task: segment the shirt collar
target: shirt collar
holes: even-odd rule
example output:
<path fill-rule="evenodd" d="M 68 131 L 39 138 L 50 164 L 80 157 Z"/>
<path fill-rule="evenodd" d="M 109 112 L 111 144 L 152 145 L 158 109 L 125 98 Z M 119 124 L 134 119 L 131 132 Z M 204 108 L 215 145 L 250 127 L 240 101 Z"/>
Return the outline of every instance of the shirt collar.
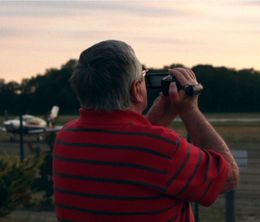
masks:
<path fill-rule="evenodd" d="M 91 123 L 97 125 L 104 125 L 111 124 L 109 125 L 124 124 L 133 124 L 150 125 L 150 122 L 142 115 L 138 113 L 131 111 L 114 111 L 110 112 L 102 111 L 91 110 L 83 108 L 81 108 L 80 111 L 80 121 L 84 122 L 85 123 Z"/>

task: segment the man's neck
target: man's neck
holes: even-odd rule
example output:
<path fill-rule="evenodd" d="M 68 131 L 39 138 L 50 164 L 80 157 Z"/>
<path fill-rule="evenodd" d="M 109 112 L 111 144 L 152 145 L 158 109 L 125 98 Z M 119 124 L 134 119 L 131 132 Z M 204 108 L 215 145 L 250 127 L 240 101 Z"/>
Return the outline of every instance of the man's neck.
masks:
<path fill-rule="evenodd" d="M 127 110 L 141 114 L 142 114 L 143 110 L 143 108 L 139 106 L 133 105 L 131 106 L 127 109 Z"/>

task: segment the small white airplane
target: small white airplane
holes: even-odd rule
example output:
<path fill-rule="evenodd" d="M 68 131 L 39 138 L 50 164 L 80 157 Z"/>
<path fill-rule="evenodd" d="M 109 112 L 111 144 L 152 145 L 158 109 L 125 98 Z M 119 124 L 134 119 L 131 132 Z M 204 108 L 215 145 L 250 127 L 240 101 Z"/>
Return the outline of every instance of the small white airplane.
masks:
<path fill-rule="evenodd" d="M 61 126 L 57 126 L 55 125 L 58 115 L 59 111 L 59 107 L 57 106 L 53 106 L 49 115 L 47 119 L 45 120 L 41 118 L 35 116 L 29 115 L 22 115 L 22 133 L 25 134 L 39 134 L 47 132 L 54 132 L 58 131 L 63 127 Z M 0 129 L 2 130 L 1 131 L 9 132 L 7 133 L 17 134 L 21 133 L 21 122 L 19 116 L 18 118 L 7 120 L 3 122 L 4 127 Z"/>

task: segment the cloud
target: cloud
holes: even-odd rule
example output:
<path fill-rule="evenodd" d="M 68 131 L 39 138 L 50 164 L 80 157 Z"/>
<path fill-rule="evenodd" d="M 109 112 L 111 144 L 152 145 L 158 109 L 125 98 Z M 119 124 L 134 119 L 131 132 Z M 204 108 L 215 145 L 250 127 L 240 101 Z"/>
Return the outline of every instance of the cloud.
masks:
<path fill-rule="evenodd" d="M 240 1 L 240 4 L 243 5 L 247 6 L 251 6 L 255 7 L 256 6 L 260 6 L 260 1 L 258 0 L 250 0 L 248 1 Z"/>
<path fill-rule="evenodd" d="M 145 44 L 151 44 L 166 45 L 164 46 L 171 45 L 188 45 L 193 44 L 196 42 L 186 39 L 184 39 L 172 37 L 157 37 L 147 36 L 145 37 L 135 37 L 135 39 L 139 41 L 144 43 Z"/>
<path fill-rule="evenodd" d="M 4 27 L 3 26 L 0 30 L 0 39 L 14 37 L 18 35 L 19 31 L 16 29 Z"/>
<path fill-rule="evenodd" d="M 193 12 L 186 10 L 178 8 L 171 3 L 167 1 L 163 1 L 163 4 L 159 2 L 153 1 L 109 1 L 74 1 L 76 2 L 68 1 L 40 1 L 22 2 L 24 1 L 16 2 L 1 2 L 0 15 L 1 17 L 6 16 L 22 16 L 26 17 L 37 16 L 35 17 L 44 16 L 72 16 L 85 14 L 90 12 L 92 13 L 96 11 L 107 11 L 124 13 L 137 15 L 142 16 L 177 16 L 188 15 Z"/>
<path fill-rule="evenodd" d="M 82 39 L 86 38 L 91 39 L 100 38 L 104 36 L 110 35 L 111 33 L 111 32 L 107 30 L 103 30 L 93 29 L 91 30 L 71 30 L 65 31 L 61 34 L 65 35 L 63 36 L 70 39 Z"/>
<path fill-rule="evenodd" d="M 222 5 L 225 6 L 234 8 L 235 5 L 235 9 L 237 7 L 245 7 L 254 8 L 255 6 L 257 9 L 260 5 L 260 0 L 229 0 L 225 2 L 224 0 L 222 3 Z"/>
<path fill-rule="evenodd" d="M 94 1 L 25 1 L 2 1 L 0 9 L 0 27 L 9 27 L 0 30 L 0 38 L 12 37 L 26 34 L 32 38 L 36 36 L 46 36 L 46 33 L 53 36 L 61 36 L 67 38 L 83 38 L 87 37 L 91 38 L 104 36 L 107 37 L 119 35 L 125 33 L 131 33 L 138 26 L 149 27 L 160 24 L 160 18 L 184 17 L 186 18 L 194 12 L 189 10 L 184 7 L 180 8 L 177 4 L 173 4 L 172 1 L 149 1 L 145 0 L 139 1 L 125 1 L 105 0 L 99 1 Z"/>

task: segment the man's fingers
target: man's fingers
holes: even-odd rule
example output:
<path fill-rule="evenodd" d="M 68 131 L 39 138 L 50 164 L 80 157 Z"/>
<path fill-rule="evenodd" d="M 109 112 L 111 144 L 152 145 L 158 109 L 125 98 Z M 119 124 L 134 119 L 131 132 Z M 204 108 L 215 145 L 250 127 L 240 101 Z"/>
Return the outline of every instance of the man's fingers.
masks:
<path fill-rule="evenodd" d="M 171 82 L 169 88 L 169 97 L 173 100 L 178 101 L 178 96 L 179 98 L 177 86 L 175 82 Z"/>
<path fill-rule="evenodd" d="M 174 69 L 169 70 L 171 74 L 175 76 L 180 83 L 180 84 L 184 86 L 187 85 L 188 85 L 189 81 L 186 77 L 186 74 L 182 74 L 184 73 L 180 70 L 176 68 Z"/>
<path fill-rule="evenodd" d="M 173 75 L 175 76 L 182 86 L 191 85 L 197 84 L 196 76 L 195 75 L 192 70 L 185 68 L 173 68 L 175 69 L 170 69 L 169 72 Z"/>
<path fill-rule="evenodd" d="M 195 74 L 194 73 L 191 69 L 185 68 L 177 68 L 178 71 L 185 77 L 187 81 L 192 82 L 194 84 L 196 84 L 197 83 Z"/>
<path fill-rule="evenodd" d="M 185 73 L 187 78 L 190 79 L 196 79 L 196 77 L 194 73 L 191 69 L 185 68 L 176 68 L 182 71 L 184 73 Z"/>
<path fill-rule="evenodd" d="M 196 78 L 195 73 L 191 70 L 189 70 L 190 73 L 194 80 L 195 79 L 196 81 Z"/>

